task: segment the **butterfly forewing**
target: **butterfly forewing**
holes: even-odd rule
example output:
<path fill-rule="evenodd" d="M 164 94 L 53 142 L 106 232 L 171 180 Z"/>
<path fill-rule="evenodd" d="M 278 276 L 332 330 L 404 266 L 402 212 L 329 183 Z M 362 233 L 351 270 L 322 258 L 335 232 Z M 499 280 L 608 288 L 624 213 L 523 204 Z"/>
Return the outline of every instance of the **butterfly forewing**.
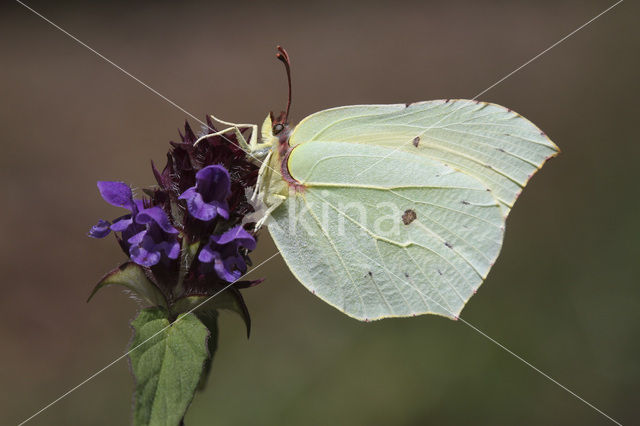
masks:
<path fill-rule="evenodd" d="M 291 137 L 291 145 L 316 141 L 346 142 L 384 146 L 437 160 L 482 181 L 492 192 L 495 198 L 503 204 L 503 210 L 506 215 L 530 177 L 542 166 L 546 159 L 557 154 L 558 149 L 539 128 L 518 114 L 499 105 L 467 100 L 438 100 L 411 104 L 356 106 L 347 106 L 319 112 L 308 117 L 297 126 Z"/>

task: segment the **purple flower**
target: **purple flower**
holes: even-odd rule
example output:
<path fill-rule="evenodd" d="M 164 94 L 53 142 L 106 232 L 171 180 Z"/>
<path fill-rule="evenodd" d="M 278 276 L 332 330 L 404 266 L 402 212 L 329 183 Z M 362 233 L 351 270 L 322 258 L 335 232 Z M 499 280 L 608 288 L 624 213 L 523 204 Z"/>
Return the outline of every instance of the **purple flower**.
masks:
<path fill-rule="evenodd" d="M 231 181 L 229 173 L 223 166 L 217 165 L 210 165 L 197 172 L 196 177 L 196 185 L 189 188 L 180 195 L 179 199 L 185 200 L 190 215 L 200 220 L 207 222 L 212 220 L 219 215 L 226 219 L 229 219 L 229 208 L 227 199 L 231 193 L 230 186 Z"/>
<path fill-rule="evenodd" d="M 131 188 L 126 184 L 121 182 L 105 181 L 99 181 L 97 185 L 103 199 L 111 205 L 128 209 L 131 213 L 120 217 L 114 220 L 112 224 L 105 220 L 99 220 L 97 224 L 92 227 L 88 234 L 92 238 L 105 238 L 111 231 L 118 232 L 122 232 L 123 239 L 126 241 L 132 236 L 141 231 L 144 227 L 136 224 L 133 219 L 143 207 L 141 200 L 134 200 Z"/>
<path fill-rule="evenodd" d="M 180 253 L 180 245 L 177 239 L 178 232 L 171 224 L 168 217 L 161 207 L 152 207 L 145 209 L 142 200 L 134 200 L 131 188 L 123 182 L 99 181 L 98 187 L 103 199 L 112 205 L 128 209 L 130 213 L 118 218 L 111 224 L 105 220 L 99 220 L 97 224 L 92 227 L 88 234 L 92 238 L 103 238 L 108 235 L 110 231 L 121 232 L 121 239 L 123 248 L 129 255 L 134 262 L 142 266 L 150 267 L 160 262 L 163 252 L 169 259 L 176 259 Z"/>
<path fill-rule="evenodd" d="M 142 266 L 150 267 L 160 262 L 163 253 L 170 259 L 177 259 L 180 253 L 180 244 L 177 240 L 178 230 L 172 226 L 166 214 L 161 207 L 156 206 L 142 210 L 135 217 L 135 224 L 144 225 L 145 229 L 127 239 L 127 241 L 130 245 L 129 252 L 131 259 L 136 263 Z"/>
<path fill-rule="evenodd" d="M 254 209 L 247 197 L 247 189 L 255 186 L 260 168 L 248 160 L 234 132 L 228 132 L 223 135 L 210 135 L 217 132 L 208 116 L 207 120 L 209 137 L 194 145 L 197 137 L 187 123 L 179 142 L 171 142 L 165 167 L 158 169 L 152 162 L 152 170 L 159 186 L 143 190 L 146 196 L 135 199 L 131 188 L 126 183 L 105 181 L 98 182 L 99 193 L 109 204 L 123 208 L 122 215 L 114 220 L 100 220 L 87 233 L 92 238 L 104 238 L 113 231 L 121 249 L 136 267 L 143 268 L 147 278 L 161 290 L 170 304 L 179 297 L 191 295 L 213 295 L 230 282 L 235 282 L 234 289 L 247 287 L 260 281 L 237 281 L 250 265 L 249 252 L 257 246 L 252 231 L 247 232 L 240 226 Z M 194 260 L 192 251 L 199 247 Z"/>
<path fill-rule="evenodd" d="M 244 258 L 239 252 L 240 246 L 249 250 L 255 249 L 256 243 L 254 237 L 239 225 L 232 228 L 220 235 L 212 235 L 207 243 L 202 249 L 199 254 L 198 259 L 201 263 L 206 264 L 212 263 L 217 275 L 228 282 L 232 282 L 238 279 L 242 274 L 246 272 L 247 268 Z"/>

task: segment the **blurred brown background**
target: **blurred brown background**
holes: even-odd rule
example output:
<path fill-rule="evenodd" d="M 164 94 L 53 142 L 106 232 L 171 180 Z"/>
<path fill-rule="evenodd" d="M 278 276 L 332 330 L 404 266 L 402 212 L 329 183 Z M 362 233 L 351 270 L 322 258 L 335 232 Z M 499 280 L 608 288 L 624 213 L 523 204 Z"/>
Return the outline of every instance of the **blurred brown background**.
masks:
<path fill-rule="evenodd" d="M 93 241 L 84 235 L 95 220 L 119 214 L 99 198 L 95 183 L 99 179 L 124 180 L 139 188 L 153 183 L 148 159 L 162 162 L 169 142 L 187 116 L 16 3 L 6 2 L 0 10 L 0 124 L 1 128 L 0 189 L 5 203 L 0 213 L 2 290 L 0 301 L 0 415 L 2 424 L 17 424 L 124 352 L 137 306 L 117 289 L 105 290 L 89 304 L 84 303 L 95 281 L 124 258 L 113 241 Z M 517 110 L 545 130 L 564 152 L 535 177 L 510 215 L 502 256 L 461 316 L 624 424 L 638 421 L 640 328 L 638 144 L 638 7 L 628 0 L 481 97 Z M 611 5 L 614 1 L 526 2 L 261 2 L 147 2 L 119 3 L 27 1 L 34 8 L 198 117 L 211 113 L 235 122 L 260 122 L 269 110 L 281 110 L 287 100 L 283 66 L 274 59 L 275 44 L 284 44 L 293 58 L 294 120 L 328 107 L 359 103 L 391 103 L 443 98 L 470 98 Z M 279 256 L 254 274 L 268 279 L 261 286 L 244 292 L 255 323 L 250 341 L 245 338 L 240 319 L 224 314 L 221 341 L 208 391 L 195 397 L 186 425 L 239 425 L 608 424 L 605 418 L 460 322 L 429 316 L 364 324 L 352 320 L 317 299 L 295 281 Z M 111 425 L 128 423 L 132 383 L 123 360 L 33 420 L 32 425 Z M 266 232 L 253 258 L 256 264 L 276 252 Z"/>

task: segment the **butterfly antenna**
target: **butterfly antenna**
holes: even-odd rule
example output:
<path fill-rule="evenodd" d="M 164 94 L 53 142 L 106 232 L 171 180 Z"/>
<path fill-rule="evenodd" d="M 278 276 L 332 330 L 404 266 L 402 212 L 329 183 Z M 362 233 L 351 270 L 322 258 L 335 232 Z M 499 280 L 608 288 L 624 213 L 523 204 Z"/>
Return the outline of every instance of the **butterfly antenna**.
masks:
<path fill-rule="evenodd" d="M 284 65 L 286 69 L 288 84 L 288 101 L 285 116 L 284 122 L 287 123 L 292 99 L 291 78 L 290 61 L 289 56 L 285 49 L 278 45 L 277 47 L 278 53 L 276 54 L 276 58 L 281 61 Z"/>

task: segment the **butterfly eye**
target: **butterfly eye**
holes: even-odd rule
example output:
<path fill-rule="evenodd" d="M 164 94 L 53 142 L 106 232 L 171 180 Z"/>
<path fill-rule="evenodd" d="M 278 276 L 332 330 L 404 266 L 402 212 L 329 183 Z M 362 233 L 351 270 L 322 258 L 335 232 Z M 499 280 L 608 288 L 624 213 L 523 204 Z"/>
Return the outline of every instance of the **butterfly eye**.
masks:
<path fill-rule="evenodd" d="M 275 124 L 277 125 L 273 126 L 272 133 L 275 135 L 279 134 L 284 128 L 285 127 L 281 124 Z"/>

